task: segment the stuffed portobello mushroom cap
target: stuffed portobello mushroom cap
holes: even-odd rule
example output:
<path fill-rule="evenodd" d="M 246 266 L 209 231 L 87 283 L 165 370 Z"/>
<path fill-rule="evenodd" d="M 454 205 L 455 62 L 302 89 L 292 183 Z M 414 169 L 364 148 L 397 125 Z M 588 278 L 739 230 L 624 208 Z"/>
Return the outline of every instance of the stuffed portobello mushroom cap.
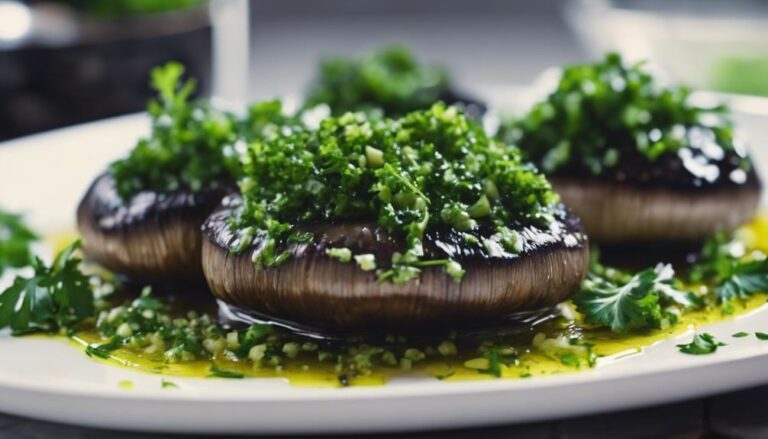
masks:
<path fill-rule="evenodd" d="M 202 240 L 199 227 L 231 187 L 223 183 L 216 189 L 207 189 L 194 192 L 186 190 L 163 193 L 151 191 L 141 191 L 125 202 L 118 194 L 111 174 L 106 173 L 95 179 L 77 208 L 77 222 L 79 231 L 84 239 L 83 249 L 87 257 L 114 272 L 136 282 L 196 284 L 204 283 L 201 262 Z"/>
<path fill-rule="evenodd" d="M 730 232 L 754 217 L 762 186 L 742 140 L 736 134 L 728 107 L 689 92 L 686 88 L 661 86 L 641 64 L 625 64 L 618 54 L 609 54 L 600 63 L 566 66 L 555 90 L 532 108 L 528 114 L 501 130 L 499 136 L 518 146 L 545 172 L 562 199 L 582 220 L 593 241 L 610 244 L 628 243 L 701 241 L 718 231 Z"/>
<path fill-rule="evenodd" d="M 462 234 L 447 228 L 426 231 L 424 243 L 427 258 L 450 258 L 461 263 L 466 272 L 459 283 L 438 267 L 426 267 L 418 278 L 401 284 L 378 280 L 376 271 L 364 271 L 354 261 L 342 262 L 326 253 L 329 248 L 347 248 L 356 254 L 373 254 L 378 261 L 390 260 L 393 253 L 405 249 L 401 237 L 388 233 L 374 222 L 337 222 L 306 224 L 299 226 L 300 231 L 313 233 L 315 238 L 309 243 L 288 246 L 291 256 L 285 264 L 277 267 L 263 267 L 253 262 L 253 256 L 264 244 L 264 238 L 257 236 L 247 248 L 237 254 L 230 250 L 238 239 L 228 226 L 228 220 L 238 202 L 237 198 L 226 198 L 224 204 L 208 218 L 203 227 L 203 269 L 211 291 L 221 301 L 259 314 L 324 330 L 340 331 L 400 329 L 471 323 L 491 323 L 520 312 L 545 310 L 565 300 L 578 291 L 589 265 L 587 238 L 578 219 L 560 206 L 551 224 L 542 227 L 524 226 L 513 227 L 523 241 L 520 253 L 512 254 L 500 248 L 486 249 L 466 246 Z M 475 234 L 480 239 L 491 232 L 481 228 Z"/>

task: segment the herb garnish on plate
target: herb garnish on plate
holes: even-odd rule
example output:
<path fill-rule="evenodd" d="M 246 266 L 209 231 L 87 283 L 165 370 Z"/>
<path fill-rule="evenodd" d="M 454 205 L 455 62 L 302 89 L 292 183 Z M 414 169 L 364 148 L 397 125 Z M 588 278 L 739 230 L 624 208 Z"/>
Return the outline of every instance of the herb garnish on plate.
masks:
<path fill-rule="evenodd" d="M 32 243 L 38 240 L 38 236 L 24 224 L 22 216 L 0 209 L 0 276 L 8 268 L 20 268 L 28 265 L 34 260 L 32 254 L 31 247 Z"/>

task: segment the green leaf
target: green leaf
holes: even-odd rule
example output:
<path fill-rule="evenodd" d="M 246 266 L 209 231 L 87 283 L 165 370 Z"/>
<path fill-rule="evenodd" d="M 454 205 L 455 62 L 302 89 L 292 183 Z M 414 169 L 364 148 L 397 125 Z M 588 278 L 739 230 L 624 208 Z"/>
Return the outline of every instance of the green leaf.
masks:
<path fill-rule="evenodd" d="M 178 388 L 178 385 L 173 382 L 169 381 L 165 379 L 162 379 L 161 382 L 161 388 Z"/>
<path fill-rule="evenodd" d="M 31 278 L 17 277 L 12 284 L 0 296 L 0 329 L 10 327 L 16 334 L 38 331 L 53 331 L 63 327 L 68 327 L 94 315 L 94 302 L 93 293 L 87 278 L 79 269 L 80 260 L 72 256 L 73 252 L 80 246 L 80 241 L 75 241 L 55 258 L 54 263 L 49 267 L 38 259 L 32 264 L 35 272 Z"/>
<path fill-rule="evenodd" d="M 563 353 L 560 357 L 562 363 L 567 366 L 575 368 L 579 368 L 580 366 L 580 361 L 579 357 L 575 354 L 571 353 Z"/>
<path fill-rule="evenodd" d="M 393 46 L 381 49 L 369 56 L 359 59 L 337 57 L 323 60 L 317 77 L 313 80 L 304 106 L 311 107 L 320 104 L 327 104 L 335 115 L 341 115 L 349 111 L 374 111 L 379 110 L 390 116 L 401 115 L 408 112 L 427 108 L 446 94 L 450 85 L 450 80 L 443 68 L 421 65 L 404 46 Z"/>
<path fill-rule="evenodd" d="M 609 327 L 615 332 L 626 332 L 634 330 L 642 330 L 660 327 L 662 317 L 658 291 L 652 289 L 658 273 L 653 269 L 648 269 L 630 278 L 628 282 L 620 284 L 591 273 L 582 284 L 582 288 L 573 299 L 578 311 L 583 314 L 588 322 Z"/>
<path fill-rule="evenodd" d="M 701 300 L 691 292 L 679 290 L 675 285 L 674 272 L 670 264 L 660 264 L 631 276 L 614 269 L 602 266 L 594 261 L 592 271 L 585 280 L 580 291 L 573 298 L 573 302 L 589 323 L 605 326 L 618 333 L 656 329 L 660 327 L 665 314 L 664 309 L 668 306 L 681 306 L 687 308 L 697 308 L 702 306 Z"/>
<path fill-rule="evenodd" d="M 742 332 L 739 332 L 732 334 L 732 337 L 737 338 L 742 338 L 747 336 L 750 335 L 746 332 L 740 331 Z"/>
<path fill-rule="evenodd" d="M 238 379 L 245 378 L 243 374 L 238 372 L 225 370 L 221 369 L 213 362 L 210 369 L 210 376 L 214 377 L 234 379 Z"/>
<path fill-rule="evenodd" d="M 726 346 L 726 344 L 717 341 L 711 334 L 705 333 L 698 334 L 695 334 L 693 339 L 690 343 L 677 345 L 680 351 L 680 352 L 693 355 L 704 355 L 713 353 L 721 346 Z"/>
<path fill-rule="evenodd" d="M 483 355 L 488 361 L 488 369 L 481 372 L 497 377 L 501 377 L 502 373 L 502 365 L 508 366 L 514 363 L 517 358 L 516 352 L 511 348 L 506 348 L 498 346 L 494 346 Z"/>
<path fill-rule="evenodd" d="M 119 337 L 113 337 L 109 342 L 98 345 L 90 345 L 86 347 L 85 353 L 89 356 L 93 356 L 105 359 L 111 358 L 111 352 L 118 349 L 124 345 L 124 340 Z"/>
<path fill-rule="evenodd" d="M 756 332 L 755 334 L 758 339 L 761 340 L 768 340 L 768 333 L 760 332 Z"/>
<path fill-rule="evenodd" d="M 29 265 L 33 262 L 33 258 L 31 248 L 32 243 L 38 240 L 38 236 L 25 225 L 21 215 L 16 214 L 4 211 L 0 208 L 0 276 L 8 268 L 19 268 Z"/>
<path fill-rule="evenodd" d="M 715 294 L 724 304 L 734 299 L 746 299 L 756 293 L 763 293 L 768 292 L 768 259 L 743 262 L 734 262 L 730 270 L 730 276 L 726 278 L 724 282 L 713 290 Z"/>

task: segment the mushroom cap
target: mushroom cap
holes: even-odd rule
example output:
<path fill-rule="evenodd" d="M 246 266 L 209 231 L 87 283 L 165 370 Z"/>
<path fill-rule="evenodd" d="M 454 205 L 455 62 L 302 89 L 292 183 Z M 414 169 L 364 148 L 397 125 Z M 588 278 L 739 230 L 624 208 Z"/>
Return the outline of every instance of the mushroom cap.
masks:
<path fill-rule="evenodd" d="M 227 221 L 233 210 L 226 198 L 222 207 L 211 215 L 203 226 L 203 269 L 210 288 L 218 300 L 264 315 L 318 329 L 337 331 L 421 328 L 429 326 L 496 321 L 519 312 L 545 309 L 564 301 L 577 291 L 589 265 L 587 238 L 578 220 L 563 208 L 549 227 L 515 227 L 523 238 L 523 249 L 519 254 L 499 253 L 491 257 L 478 249 L 464 245 L 458 233 L 450 230 L 428 231 L 424 240 L 425 254 L 437 258 L 451 257 L 462 264 L 466 272 L 461 282 L 456 282 L 439 267 L 425 267 L 418 278 L 401 285 L 378 281 L 375 271 L 362 271 L 354 262 L 345 263 L 326 255 L 326 248 L 347 247 L 355 254 L 373 253 L 378 261 L 389 261 L 393 253 L 405 247 L 398 237 L 393 236 L 372 222 L 338 222 L 300 226 L 299 230 L 314 232 L 315 240 L 308 244 L 292 244 L 287 248 L 292 257 L 280 267 L 259 267 L 250 260 L 263 243 L 263 237 L 257 237 L 249 248 L 236 255 L 228 250 L 237 238 L 230 229 Z"/>
<path fill-rule="evenodd" d="M 79 204 L 77 211 L 77 226 L 84 239 L 83 250 L 88 258 L 119 274 L 137 282 L 160 283 L 204 284 L 201 261 L 202 241 L 200 226 L 228 190 L 225 184 L 218 189 L 193 192 L 182 190 L 166 193 L 143 191 L 135 195 L 127 203 L 118 195 L 112 175 L 105 172 L 94 181 Z"/>
<path fill-rule="evenodd" d="M 553 176 L 549 177 L 555 191 L 582 221 L 591 239 L 596 242 L 608 244 L 675 241 L 700 241 L 719 231 L 731 232 L 754 217 L 760 200 L 761 184 L 756 174 L 752 171 L 744 184 L 718 184 L 701 187 L 670 187 L 652 186 L 631 182 L 606 181 L 598 178 Z"/>

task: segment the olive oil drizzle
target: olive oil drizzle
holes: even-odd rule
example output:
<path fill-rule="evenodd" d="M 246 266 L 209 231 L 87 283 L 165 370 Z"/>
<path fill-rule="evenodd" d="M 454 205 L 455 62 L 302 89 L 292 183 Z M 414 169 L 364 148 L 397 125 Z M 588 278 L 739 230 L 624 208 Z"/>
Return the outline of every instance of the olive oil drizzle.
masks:
<path fill-rule="evenodd" d="M 641 355 L 644 350 L 672 337 L 703 326 L 761 310 L 766 307 L 766 295 L 755 295 L 734 308 L 730 314 L 712 307 L 684 312 L 676 322 L 662 329 L 632 334 L 616 334 L 605 328 L 594 328 L 580 322 L 562 317 L 540 319 L 540 323 L 507 331 L 501 337 L 489 335 L 485 343 L 514 347 L 515 354 L 499 365 L 499 378 L 514 379 L 553 375 L 587 370 L 629 357 Z M 333 362 L 319 361 L 316 355 L 300 355 L 295 358 L 285 358 L 279 366 L 255 366 L 251 361 L 228 357 L 169 362 L 159 354 L 150 355 L 128 347 L 122 347 L 110 352 L 108 358 L 93 357 L 96 361 L 153 374 L 184 377 L 211 377 L 212 362 L 218 368 L 244 377 L 273 378 L 287 379 L 293 386 L 312 387 L 336 387 L 344 385 L 368 386 L 384 384 L 395 377 L 406 376 L 426 376 L 448 381 L 480 380 L 497 378 L 483 367 L 483 355 L 478 353 L 482 344 L 474 333 L 459 331 L 449 336 L 458 347 L 456 353 L 448 355 L 430 355 L 422 361 L 415 362 L 405 371 L 403 367 L 377 364 L 365 373 L 349 374 L 340 370 Z M 747 247 L 768 252 L 768 215 L 763 214 L 739 231 L 738 235 Z M 71 341 L 82 349 L 109 341 L 100 335 L 92 322 L 88 327 L 68 337 Z M 589 361 L 587 356 L 572 356 L 567 343 L 559 348 L 556 342 L 557 338 L 578 341 L 576 350 L 584 346 L 595 361 Z M 327 349 L 348 349 L 350 345 L 327 339 Z M 66 241 L 58 235 L 51 241 L 53 245 Z M 283 327 L 277 329 L 290 338 L 290 330 Z M 296 333 L 297 340 L 306 339 L 306 335 Z M 408 341 L 399 341 L 407 345 Z"/>

